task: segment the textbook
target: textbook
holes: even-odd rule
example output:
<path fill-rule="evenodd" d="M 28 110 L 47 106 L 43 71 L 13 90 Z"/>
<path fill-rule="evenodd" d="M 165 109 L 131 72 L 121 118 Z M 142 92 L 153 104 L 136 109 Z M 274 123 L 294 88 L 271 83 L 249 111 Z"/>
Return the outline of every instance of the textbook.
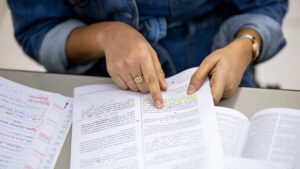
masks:
<path fill-rule="evenodd" d="M 0 77 L 0 169 L 49 169 L 53 168 L 71 124 L 72 114 L 71 99 L 67 97 L 57 94 L 39 90 L 24 86 Z"/>
<path fill-rule="evenodd" d="M 138 169 L 182 169 L 199 169 L 203 168 L 212 169 L 218 168 L 233 169 L 300 169 L 300 110 L 281 108 L 273 108 L 262 110 L 256 113 L 249 119 L 241 113 L 232 109 L 213 106 L 208 79 L 195 95 L 187 95 L 186 91 L 191 77 L 196 68 L 187 70 L 167 79 L 168 91 L 163 92 L 164 108 L 160 109 L 154 108 L 149 94 L 144 94 L 120 90 L 113 85 L 92 85 L 75 88 L 74 93 L 74 107 L 72 137 L 71 169 L 98 169 L 102 168 L 109 169 L 129 168 Z"/>
<path fill-rule="evenodd" d="M 174 76 L 166 79 L 168 86 L 168 90 L 162 93 L 164 100 L 164 105 L 163 109 L 156 109 L 153 105 L 152 100 L 149 94 L 145 94 L 121 90 L 113 85 L 92 85 L 75 88 L 74 93 L 74 98 L 71 155 L 71 169 L 183 169 L 221 169 L 223 166 L 223 155 L 214 107 L 208 79 L 207 79 L 199 91 L 191 95 L 187 95 L 187 90 L 190 79 L 196 68 L 189 69 Z"/>
<path fill-rule="evenodd" d="M 300 110 L 285 108 L 271 108 L 262 110 L 257 112 L 249 119 L 242 113 L 232 109 L 221 107 L 215 107 L 221 139 L 223 147 L 224 153 L 228 158 L 225 158 L 225 166 L 229 169 L 236 169 L 240 168 L 247 169 L 257 168 L 266 169 L 300 169 Z"/>

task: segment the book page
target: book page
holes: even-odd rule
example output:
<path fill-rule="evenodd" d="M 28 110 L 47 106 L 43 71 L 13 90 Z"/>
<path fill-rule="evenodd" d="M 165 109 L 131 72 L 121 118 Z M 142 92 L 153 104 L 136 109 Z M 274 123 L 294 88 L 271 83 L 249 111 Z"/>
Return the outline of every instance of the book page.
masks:
<path fill-rule="evenodd" d="M 225 169 L 288 169 L 286 165 L 268 161 L 251 159 L 246 158 L 242 158 L 230 156 L 226 156 L 228 157 L 225 157 Z"/>
<path fill-rule="evenodd" d="M 107 168 L 111 169 L 128 168 L 140 168 L 144 165 L 140 164 L 142 156 L 141 150 L 140 129 L 141 125 L 140 100 L 140 94 L 135 92 L 124 91 L 117 88 L 112 85 L 95 85 L 91 86 L 81 87 L 75 89 L 74 98 L 74 112 L 73 117 L 72 140 L 71 165 L 71 169 L 90 169 Z"/>
<path fill-rule="evenodd" d="M 0 168 L 4 168 L 17 169 L 21 168 L 32 169 L 43 168 L 48 169 L 53 168 L 71 123 L 71 101 L 69 98 L 56 94 L 38 90 L 18 84 L 0 77 Z"/>
<path fill-rule="evenodd" d="M 291 109 L 285 108 L 275 108 L 263 110 L 257 113 L 252 117 L 251 122 L 250 128 L 248 133 L 247 140 L 242 156 L 246 158 L 250 158 L 269 161 L 272 162 L 276 162 L 287 165 L 290 168 L 300 168 L 300 130 L 300 110 Z"/>
<path fill-rule="evenodd" d="M 219 169 L 223 167 L 223 162 L 221 145 L 216 120 L 216 116 L 213 107 L 213 103 L 208 80 L 206 80 L 200 90 L 195 94 L 191 95 L 187 95 L 187 90 L 190 79 L 195 70 L 196 69 L 189 69 L 173 77 L 167 79 L 168 87 L 168 92 L 163 92 L 164 104 L 163 109 L 156 109 L 153 105 L 152 101 L 149 95 L 142 95 L 142 128 L 144 151 L 144 155 L 145 165 L 147 169 L 169 169 L 174 168 L 197 169 L 206 168 L 215 169 Z"/>
<path fill-rule="evenodd" d="M 148 168 L 184 168 L 188 169 L 201 168 L 221 168 L 223 164 L 222 152 L 213 104 L 208 81 L 205 84 L 197 94 L 191 95 L 186 94 L 187 86 L 191 76 L 195 70 L 188 70 L 168 79 L 169 88 L 163 95 L 165 104 L 163 109 L 156 109 L 153 105 L 150 95 L 127 91 L 120 90 L 113 85 L 97 85 L 80 87 L 75 89 L 72 137 L 72 148 L 71 169 L 82 169 L 107 168 L 111 169 L 122 168 L 137 168 L 141 169 Z"/>
<path fill-rule="evenodd" d="M 242 113 L 235 110 L 223 107 L 220 107 L 216 106 L 215 109 L 217 117 L 218 125 L 224 153 L 225 156 L 239 156 L 241 155 L 246 138 L 248 130 L 250 123 L 246 116 L 242 114 Z"/>

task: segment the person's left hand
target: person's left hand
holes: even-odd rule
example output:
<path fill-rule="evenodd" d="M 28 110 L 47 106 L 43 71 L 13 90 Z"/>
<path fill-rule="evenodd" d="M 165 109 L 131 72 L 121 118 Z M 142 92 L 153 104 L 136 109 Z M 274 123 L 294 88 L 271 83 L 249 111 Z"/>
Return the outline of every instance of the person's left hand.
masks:
<path fill-rule="evenodd" d="M 221 49 L 215 51 L 205 58 L 197 70 L 193 75 L 191 79 L 189 87 L 187 93 L 191 94 L 198 90 L 208 75 L 211 77 L 210 82 L 214 103 L 218 104 L 222 97 L 227 98 L 233 95 L 239 85 L 243 75 L 246 69 L 252 61 L 252 41 L 245 39 L 236 39 L 225 47 Z"/>

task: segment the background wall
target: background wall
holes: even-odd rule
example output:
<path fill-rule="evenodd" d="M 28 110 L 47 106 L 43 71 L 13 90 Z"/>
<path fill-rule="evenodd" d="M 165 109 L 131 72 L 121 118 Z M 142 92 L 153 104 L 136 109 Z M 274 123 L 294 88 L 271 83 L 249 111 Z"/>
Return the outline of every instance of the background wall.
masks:
<path fill-rule="evenodd" d="M 287 40 L 287 46 L 276 56 L 272 59 L 257 66 L 257 76 L 258 82 L 262 84 L 262 87 L 266 87 L 268 85 L 278 85 L 282 88 L 287 89 L 300 89 L 300 0 L 290 0 L 290 5 L 289 12 L 285 19 L 283 30 Z"/>
<path fill-rule="evenodd" d="M 17 43 L 14 38 L 13 31 L 13 25 L 12 23 L 11 14 L 7 7 L 6 0 L 0 0 L 0 68 L 13 69 L 24 70 L 41 71 L 45 71 L 45 69 L 30 58 L 25 55 L 22 50 Z"/>
<path fill-rule="evenodd" d="M 262 87 L 273 86 L 278 86 L 283 89 L 296 89 L 300 90 L 300 54 L 299 50 L 300 46 L 300 0 L 290 0 L 290 10 L 285 20 L 284 25 L 284 32 L 288 41 L 288 45 L 274 58 L 257 66 L 257 79 Z M 45 71 L 44 67 L 38 64 L 24 54 L 23 52 L 16 42 L 13 36 L 13 28 L 11 19 L 11 15 L 9 11 L 5 0 L 1 0 L 0 3 L 0 68 L 13 69 L 24 70 L 41 71 Z"/>

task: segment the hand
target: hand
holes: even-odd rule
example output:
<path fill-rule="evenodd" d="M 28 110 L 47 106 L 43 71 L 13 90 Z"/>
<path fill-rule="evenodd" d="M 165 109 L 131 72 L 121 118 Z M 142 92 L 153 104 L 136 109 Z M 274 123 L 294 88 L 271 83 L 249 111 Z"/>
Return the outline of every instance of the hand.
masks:
<path fill-rule="evenodd" d="M 251 62 L 252 58 L 252 44 L 250 40 L 244 39 L 236 39 L 227 46 L 221 49 L 217 50 L 205 58 L 197 70 L 192 76 L 188 90 L 188 94 L 191 94 L 198 90 L 208 75 L 211 77 L 210 82 L 214 103 L 218 104 L 221 98 L 227 98 L 233 95 L 239 85 L 243 75 L 246 69 Z"/>
<path fill-rule="evenodd" d="M 150 91 L 155 107 L 162 108 L 163 104 L 163 99 L 161 93 L 161 89 L 166 91 L 167 85 L 165 79 L 164 73 L 162 69 L 156 53 L 148 42 L 144 38 L 140 33 L 128 25 L 120 22 L 112 22 L 111 26 L 107 26 L 102 32 L 106 32 L 98 35 L 99 43 L 101 43 L 104 50 L 105 55 L 107 64 L 107 69 L 112 79 L 120 88 L 125 89 L 129 89 L 133 91 L 149 92 Z M 142 75 L 143 75 L 144 79 L 141 83 L 136 83 L 132 80 L 136 77 Z"/>

